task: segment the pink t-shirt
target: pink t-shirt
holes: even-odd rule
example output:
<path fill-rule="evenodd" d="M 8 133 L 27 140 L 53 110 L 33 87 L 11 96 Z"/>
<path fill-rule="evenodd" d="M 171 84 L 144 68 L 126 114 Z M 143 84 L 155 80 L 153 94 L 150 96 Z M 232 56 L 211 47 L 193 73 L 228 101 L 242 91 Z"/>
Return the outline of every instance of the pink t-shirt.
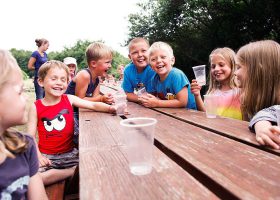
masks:
<path fill-rule="evenodd" d="M 242 120 L 242 115 L 240 107 L 241 104 L 240 99 L 240 95 L 238 87 L 230 90 L 225 91 L 217 90 L 216 90 L 211 94 L 218 95 L 219 95 L 219 99 L 218 103 L 217 114 L 221 116 L 237 119 Z"/>

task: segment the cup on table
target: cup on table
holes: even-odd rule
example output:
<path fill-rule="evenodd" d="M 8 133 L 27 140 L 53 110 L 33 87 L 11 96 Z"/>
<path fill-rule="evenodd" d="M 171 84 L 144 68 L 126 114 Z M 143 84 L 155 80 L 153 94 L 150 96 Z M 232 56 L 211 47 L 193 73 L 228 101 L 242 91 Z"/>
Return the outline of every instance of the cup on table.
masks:
<path fill-rule="evenodd" d="M 194 72 L 194 74 L 198 84 L 201 86 L 206 85 L 206 74 L 205 65 L 198 65 L 200 66 L 196 66 L 192 67 Z"/>
<path fill-rule="evenodd" d="M 117 92 L 114 96 L 114 100 L 116 107 L 116 114 L 119 115 L 124 115 L 125 113 L 125 111 L 127 107 L 127 102 L 126 98 L 127 98 L 126 94 L 123 92 Z"/>
<path fill-rule="evenodd" d="M 217 112 L 217 103 L 219 99 L 219 95 L 215 95 L 209 94 L 208 95 L 204 95 L 204 104 L 206 111 L 206 117 L 209 118 L 216 118 Z"/>
<path fill-rule="evenodd" d="M 123 120 L 119 123 L 122 127 L 122 135 L 124 143 L 124 149 L 126 153 L 129 164 L 130 172 L 135 175 L 142 175 L 149 174 L 152 170 L 153 145 L 154 139 L 154 133 L 155 127 L 157 120 L 153 118 L 148 118 L 141 117 L 137 118 L 131 118 Z"/>
<path fill-rule="evenodd" d="M 277 121 L 277 125 L 280 126 L 280 105 L 277 105 L 276 108 Z"/>

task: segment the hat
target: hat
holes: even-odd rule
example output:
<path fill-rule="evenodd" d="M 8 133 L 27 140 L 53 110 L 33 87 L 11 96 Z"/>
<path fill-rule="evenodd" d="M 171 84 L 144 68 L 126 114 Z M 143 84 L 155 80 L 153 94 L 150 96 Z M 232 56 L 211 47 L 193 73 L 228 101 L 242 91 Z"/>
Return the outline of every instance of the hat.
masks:
<path fill-rule="evenodd" d="M 63 62 L 65 62 L 63 63 L 67 65 L 71 64 L 75 64 L 77 67 L 77 63 L 75 58 L 71 57 L 67 57 L 65 58 L 64 58 Z"/>

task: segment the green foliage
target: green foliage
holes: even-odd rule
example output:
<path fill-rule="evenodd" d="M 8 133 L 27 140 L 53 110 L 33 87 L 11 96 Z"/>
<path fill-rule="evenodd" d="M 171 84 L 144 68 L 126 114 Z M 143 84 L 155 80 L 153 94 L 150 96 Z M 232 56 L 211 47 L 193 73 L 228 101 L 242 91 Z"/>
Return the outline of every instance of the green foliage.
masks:
<path fill-rule="evenodd" d="M 30 72 L 27 67 L 28 62 L 30 57 L 32 53 L 31 51 L 19 50 L 18 50 L 14 48 L 13 47 L 10 51 L 13 56 L 14 56 L 17 61 L 18 64 L 24 73 L 30 75 L 28 74 L 32 75 L 34 73 L 30 73 Z"/>
<path fill-rule="evenodd" d="M 272 39 L 278 42 L 280 41 L 280 1 L 278 0 L 202 0 L 147 0 L 138 4 L 139 12 L 129 16 L 129 20 L 130 24 L 128 41 L 135 37 L 146 37 L 151 43 L 155 41 L 164 41 L 169 43 L 173 48 L 176 59 L 176 66 L 182 69 L 189 77 L 193 77 L 191 66 L 208 63 L 208 56 L 213 49 L 226 46 L 235 50 L 247 43 L 255 40 Z"/>
<path fill-rule="evenodd" d="M 87 65 L 85 57 L 85 51 L 88 46 L 93 42 L 91 41 L 86 40 L 84 41 L 78 40 L 74 46 L 72 47 L 64 47 L 64 49 L 60 52 L 52 52 L 48 53 L 48 56 L 49 60 L 58 60 L 63 61 L 64 58 L 70 56 L 76 58 L 79 70 L 80 69 L 87 67 Z M 28 62 L 30 57 L 32 53 L 31 51 L 19 50 L 18 50 L 14 48 L 10 50 L 13 55 L 16 59 L 19 65 L 24 72 L 30 76 L 28 77 L 32 77 L 33 73 L 33 72 L 29 71 L 27 67 Z M 119 52 L 115 51 L 114 50 L 114 55 L 113 57 L 111 73 L 118 77 L 117 70 L 118 69 L 116 69 L 118 65 L 122 64 L 126 65 L 129 61 L 126 57 L 122 56 Z M 101 42 L 103 41 L 98 41 Z"/>

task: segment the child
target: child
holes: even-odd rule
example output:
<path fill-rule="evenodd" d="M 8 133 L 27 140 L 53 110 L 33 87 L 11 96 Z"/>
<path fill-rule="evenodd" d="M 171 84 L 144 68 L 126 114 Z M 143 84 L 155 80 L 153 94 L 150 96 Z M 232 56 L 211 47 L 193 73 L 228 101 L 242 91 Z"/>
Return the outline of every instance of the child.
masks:
<path fill-rule="evenodd" d="M 39 165 L 38 164 L 38 160 L 36 152 L 36 147 L 33 140 L 30 136 L 20 133 L 15 130 L 8 130 L 11 126 L 21 125 L 27 123 L 27 115 L 26 108 L 27 98 L 23 91 L 23 80 L 21 71 L 16 61 L 8 51 L 0 50 L 0 178 L 0 199 L 28 199 L 32 200 L 43 199 L 47 199 L 46 193 L 40 176 L 38 172 Z"/>
<path fill-rule="evenodd" d="M 77 107 L 90 109 L 98 111 L 109 112 L 115 112 L 115 108 L 104 103 L 87 101 L 76 96 L 64 94 L 65 90 L 66 90 L 69 76 L 69 71 L 67 66 L 63 63 L 59 61 L 49 61 L 44 64 L 41 67 L 38 74 L 39 75 L 38 82 L 45 90 L 45 98 L 38 100 L 32 106 L 29 113 L 28 129 L 34 138 L 38 129 L 38 155 L 44 184 L 47 185 L 65 179 L 73 174 L 75 167 L 78 163 L 78 150 L 74 148 L 73 137 L 74 121 L 72 105 Z"/>
<path fill-rule="evenodd" d="M 100 91 L 99 77 L 106 77 L 108 71 L 111 67 L 113 53 L 112 49 L 100 42 L 96 42 L 89 45 L 86 50 L 86 57 L 88 65 L 88 68 L 82 70 L 77 73 L 75 77 L 71 80 L 66 91 L 67 94 L 75 95 L 83 99 L 95 102 L 103 102 L 109 104 L 113 104 L 113 95 L 109 93 L 101 96 Z M 74 107 L 75 127 L 74 133 L 75 135 L 74 140 L 76 144 L 78 143 L 79 125 L 79 117 L 78 112 L 79 114 L 78 108 Z"/>
<path fill-rule="evenodd" d="M 235 74 L 242 88 L 242 102 L 241 110 L 246 119 L 250 119 L 259 111 L 265 108 L 280 104 L 280 81 L 279 77 L 280 71 L 280 46 L 277 42 L 270 40 L 264 40 L 262 41 L 252 42 L 242 47 L 238 50 L 236 58 L 237 70 Z M 256 132 L 256 140 L 262 145 L 269 145 L 278 150 L 280 143 L 279 138 L 279 129 L 272 128 L 271 121 L 270 119 L 265 117 L 264 112 L 261 112 L 254 117 L 250 123 L 250 128 Z M 275 114 L 275 112 L 268 108 L 268 111 Z M 263 115 L 263 118 L 259 117 Z"/>
<path fill-rule="evenodd" d="M 108 71 L 111 67 L 113 52 L 111 48 L 102 43 L 96 42 L 88 46 L 86 50 L 86 55 L 88 66 L 88 68 L 84 69 L 77 73 L 77 74 L 69 84 L 66 93 L 69 94 L 75 95 L 79 97 L 90 101 L 99 102 L 104 102 L 108 104 L 113 103 L 113 97 L 111 94 L 101 95 L 100 90 L 99 80 L 98 76 L 105 77 Z"/>
<path fill-rule="evenodd" d="M 117 67 L 117 69 L 119 76 L 118 81 L 122 81 L 124 76 L 124 66 L 125 65 L 121 64 Z"/>
<path fill-rule="evenodd" d="M 127 99 L 130 101 L 136 102 L 140 102 L 137 95 L 134 92 L 139 90 L 140 89 L 145 87 L 148 92 L 152 91 L 151 90 L 151 81 L 155 73 L 148 64 L 148 55 L 149 43 L 146 39 L 137 37 L 131 40 L 128 45 L 129 53 L 128 57 L 130 58 L 132 62 L 125 67 L 124 72 L 124 77 L 123 81 L 122 86 L 127 95 Z"/>
<path fill-rule="evenodd" d="M 194 98 L 190 91 L 189 85 L 189 81 L 185 74 L 180 70 L 172 66 L 175 62 L 172 48 L 166 43 L 162 42 L 156 42 L 149 48 L 149 62 L 152 68 L 156 73 L 152 81 L 152 92 L 154 95 L 149 94 L 141 96 L 141 100 L 142 104 L 146 107 L 186 107 L 190 109 L 196 109 L 196 106 Z"/>
<path fill-rule="evenodd" d="M 73 79 L 77 72 L 77 63 L 75 58 L 71 57 L 67 57 L 65 58 L 64 58 L 63 62 L 68 66 L 70 74 L 70 81 Z"/>
<path fill-rule="evenodd" d="M 235 78 L 234 74 L 235 70 L 235 62 L 234 60 L 235 56 L 235 52 L 229 48 L 226 47 L 214 49 L 211 53 L 209 57 L 210 67 L 210 79 L 209 88 L 207 94 L 220 95 L 220 100 L 217 107 L 217 114 L 226 117 L 242 120 L 242 116 L 240 108 L 240 92 L 237 87 Z M 205 111 L 205 107 L 200 94 L 201 87 L 194 78 L 191 85 L 191 92 L 194 94 L 197 106 L 199 111 Z"/>
<path fill-rule="evenodd" d="M 31 56 L 28 63 L 28 68 L 29 70 L 33 70 L 35 71 L 34 76 L 34 86 L 36 95 L 36 99 L 40 99 L 43 98 L 44 94 L 44 90 L 38 84 L 38 71 L 41 65 L 47 61 L 48 59 L 47 53 L 46 52 L 49 47 L 49 41 L 43 38 L 41 39 L 36 39 L 35 41 L 38 48 L 38 50 L 34 51 Z"/>

